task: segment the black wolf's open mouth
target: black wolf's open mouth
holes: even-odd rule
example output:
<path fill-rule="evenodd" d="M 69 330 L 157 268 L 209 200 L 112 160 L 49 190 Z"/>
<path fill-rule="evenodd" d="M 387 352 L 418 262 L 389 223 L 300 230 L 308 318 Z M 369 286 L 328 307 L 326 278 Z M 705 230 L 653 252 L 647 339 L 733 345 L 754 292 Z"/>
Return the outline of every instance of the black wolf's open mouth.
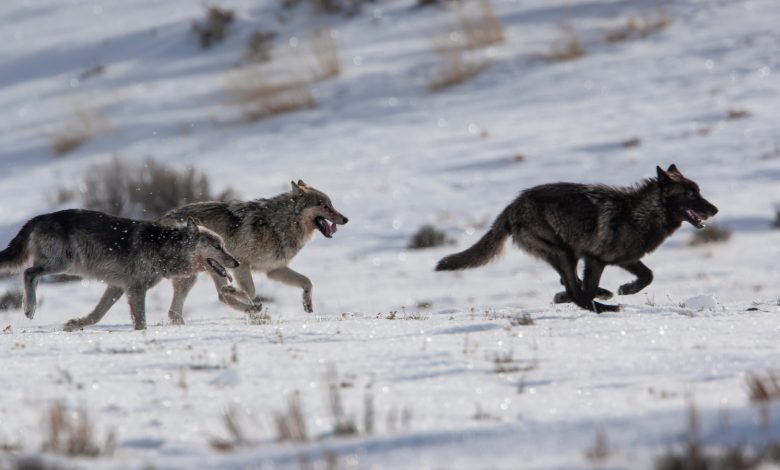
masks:
<path fill-rule="evenodd" d="M 335 223 L 332 223 L 323 217 L 318 215 L 314 220 L 316 226 L 323 235 L 328 238 L 332 238 L 333 234 L 337 231 L 337 227 Z"/>
<path fill-rule="evenodd" d="M 230 278 L 230 277 L 226 269 L 218 262 L 212 258 L 207 258 L 206 261 L 210 268 L 218 275 L 224 278 Z"/>
<path fill-rule="evenodd" d="M 699 213 L 692 209 L 686 209 L 684 212 L 686 220 L 698 229 L 702 229 L 706 226 L 705 221 L 707 217 Z"/>

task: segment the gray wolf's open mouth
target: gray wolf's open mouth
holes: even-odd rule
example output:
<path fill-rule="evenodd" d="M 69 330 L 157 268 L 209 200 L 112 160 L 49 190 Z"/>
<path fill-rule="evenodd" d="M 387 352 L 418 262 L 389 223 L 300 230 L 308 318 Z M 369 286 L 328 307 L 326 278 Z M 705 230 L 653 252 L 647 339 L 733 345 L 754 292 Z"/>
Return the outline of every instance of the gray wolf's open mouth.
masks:
<path fill-rule="evenodd" d="M 213 271 L 218 275 L 224 278 L 229 278 L 227 271 L 219 262 L 212 258 L 207 258 L 206 262 Z"/>
<path fill-rule="evenodd" d="M 314 220 L 316 226 L 323 235 L 328 238 L 332 238 L 333 234 L 337 231 L 337 227 L 335 223 L 332 223 L 323 217 L 318 215 Z"/>
<path fill-rule="evenodd" d="M 702 229 L 706 226 L 705 221 L 708 218 L 692 209 L 686 209 L 684 213 L 685 213 L 686 220 L 698 229 Z"/>

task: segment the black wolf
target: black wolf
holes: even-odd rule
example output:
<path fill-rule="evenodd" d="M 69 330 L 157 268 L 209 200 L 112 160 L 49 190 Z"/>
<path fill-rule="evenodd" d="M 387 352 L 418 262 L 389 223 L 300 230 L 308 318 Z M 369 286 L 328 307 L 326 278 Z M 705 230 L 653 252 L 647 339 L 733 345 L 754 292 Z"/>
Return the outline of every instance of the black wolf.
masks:
<path fill-rule="evenodd" d="M 214 278 L 228 278 L 227 268 L 239 267 L 239 262 L 226 251 L 221 237 L 207 228 L 197 226 L 191 218 L 184 227 L 170 227 L 154 223 L 116 217 L 99 212 L 73 209 L 37 216 L 27 222 L 5 250 L 0 252 L 0 271 L 20 271 L 31 259 L 32 265 L 24 270 L 24 313 L 29 318 L 33 318 L 36 305 L 36 288 L 40 278 L 47 274 L 68 273 L 104 281 L 108 287 L 99 303 L 88 316 L 67 321 L 64 329 L 71 330 L 97 323 L 123 294 L 127 293 L 135 329 L 145 329 L 145 292 L 164 278 L 189 276 L 206 269 Z"/>
<path fill-rule="evenodd" d="M 618 293 L 622 295 L 635 294 L 652 282 L 652 271 L 639 260 L 654 250 L 686 221 L 698 229 L 704 228 L 704 221 L 718 212 L 717 208 L 701 196 L 698 185 L 682 175 L 674 164 L 665 171 L 657 166 L 657 177 L 628 188 L 566 183 L 556 183 L 537 186 L 523 191 L 497 218 L 488 232 L 473 246 L 462 252 L 445 257 L 436 266 L 437 271 L 473 268 L 486 264 L 499 254 L 507 237 L 511 235 L 518 246 L 529 253 L 549 263 L 558 273 L 566 290 L 555 295 L 555 303 L 573 302 L 582 308 L 597 312 L 619 310 L 619 306 L 596 303 L 593 298 L 611 298 L 613 293 L 598 287 L 601 275 L 606 265 L 617 265 L 635 275 L 637 279 L 619 287 Z M 576 268 L 579 260 L 584 260 L 584 272 L 582 281 L 578 278 Z"/>

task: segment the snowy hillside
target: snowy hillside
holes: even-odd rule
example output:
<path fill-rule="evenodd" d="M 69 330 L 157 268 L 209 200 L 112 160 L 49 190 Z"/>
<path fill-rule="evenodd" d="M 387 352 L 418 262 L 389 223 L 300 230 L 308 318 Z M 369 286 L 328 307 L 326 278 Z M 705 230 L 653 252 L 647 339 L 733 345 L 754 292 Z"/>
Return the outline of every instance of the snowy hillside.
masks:
<path fill-rule="evenodd" d="M 170 282 L 164 281 L 147 295 L 147 332 L 132 332 L 128 306 L 121 300 L 99 325 L 69 334 L 62 331 L 63 322 L 92 310 L 105 287 L 93 280 L 39 285 L 40 308 L 31 322 L 18 309 L 0 313 L 0 468 L 11 467 L 18 456 L 40 455 L 67 468 L 507 468 L 653 468 L 657 457 L 685 443 L 690 402 L 698 409 L 698 438 L 717 451 L 739 443 L 753 450 L 780 432 L 780 409 L 770 409 L 768 424 L 750 398 L 749 377 L 770 375 L 780 360 L 780 231 L 772 227 L 780 197 L 780 31 L 780 4 L 774 0 L 683 0 L 672 2 L 601 0 L 492 0 L 504 40 L 467 48 L 456 8 L 436 6 L 417 8 L 414 0 L 376 0 L 356 14 L 314 15 L 303 5 L 284 10 L 276 0 L 218 2 L 236 13 L 225 40 L 202 50 L 191 23 L 205 18 L 202 2 L 11 0 L 0 3 L 0 239 L 4 247 L 25 221 L 37 214 L 77 205 L 90 166 L 116 158 L 132 163 L 151 158 L 179 169 L 192 165 L 207 175 L 215 191 L 229 189 L 246 199 L 276 195 L 300 179 L 325 192 L 351 221 L 329 239 L 316 235 L 290 265 L 314 281 L 315 314 L 303 313 L 299 291 L 254 275 L 259 292 L 274 299 L 266 305 L 270 321 L 258 325 L 219 303 L 209 280 L 202 275 L 188 300 L 185 327 L 169 325 Z M 732 232 L 728 242 L 689 246 L 694 230 L 687 224 L 645 260 L 656 280 L 640 294 L 613 298 L 624 311 L 598 315 L 551 301 L 561 287 L 553 269 L 510 246 L 495 264 L 462 273 L 433 273 L 437 259 L 475 243 L 498 212 L 524 188 L 555 180 L 630 185 L 673 163 L 700 185 L 703 195 L 721 210 L 711 222 Z M 248 98 L 236 98 L 235 81 L 246 78 L 245 46 L 254 31 L 275 32 L 270 62 L 260 66 L 268 83 L 287 83 L 304 109 L 250 120 Z M 94 458 L 42 452 L 52 404 L 61 399 L 69 412 L 88 410 L 99 442 L 114 429 L 116 450 Z M 286 410 L 293 396 L 300 400 L 307 442 L 283 440 L 275 417 Z M 421 251 L 407 248 L 411 236 L 425 223 L 443 229 L 454 243 Z M 339 49 L 340 69 L 329 74 L 316 47 L 315 29 Z M 64 135 L 78 134 L 86 124 L 91 136 L 60 156 L 54 148 Z M 601 285 L 614 291 L 632 277 L 616 267 L 607 267 Z M 465 76 L 463 83 L 434 90 L 453 59 Z M 0 294 L 19 285 L 19 277 L 0 280 Z M 480 15 L 480 2 L 466 2 L 462 15 Z M 561 60 L 570 47 L 580 44 L 582 57 Z M 344 416 L 334 416 L 334 393 L 343 400 Z M 228 432 L 225 415 L 238 421 L 241 433 Z"/>

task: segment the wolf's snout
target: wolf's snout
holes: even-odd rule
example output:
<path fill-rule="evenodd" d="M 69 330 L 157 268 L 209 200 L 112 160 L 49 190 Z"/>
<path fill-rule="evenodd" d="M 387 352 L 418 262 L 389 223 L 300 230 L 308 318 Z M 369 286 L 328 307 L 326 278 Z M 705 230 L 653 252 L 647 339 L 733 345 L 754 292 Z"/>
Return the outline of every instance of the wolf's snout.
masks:
<path fill-rule="evenodd" d="M 346 216 L 343 216 L 342 224 L 347 224 L 349 220 Z"/>

